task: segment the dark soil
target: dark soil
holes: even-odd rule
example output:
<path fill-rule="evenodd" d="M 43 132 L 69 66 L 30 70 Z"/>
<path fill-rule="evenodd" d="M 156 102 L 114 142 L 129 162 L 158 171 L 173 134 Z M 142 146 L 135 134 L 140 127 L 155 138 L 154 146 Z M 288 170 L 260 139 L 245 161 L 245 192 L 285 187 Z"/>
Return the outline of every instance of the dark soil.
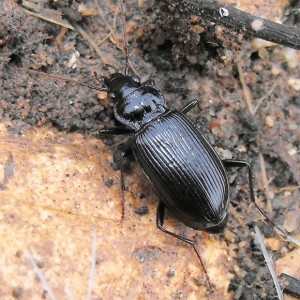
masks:
<path fill-rule="evenodd" d="M 167 5 L 158 1 L 139 2 L 140 8 L 136 1 L 126 1 L 126 15 L 130 49 L 130 61 L 142 81 L 152 77 L 164 93 L 171 108 L 180 108 L 193 99 L 199 99 L 199 107 L 205 108 L 211 105 L 222 105 L 205 110 L 196 109 L 189 114 L 223 158 L 245 159 L 252 165 L 255 176 L 255 186 L 260 205 L 267 210 L 266 192 L 260 175 L 261 167 L 259 153 L 263 154 L 269 185 L 273 220 L 280 225 L 291 222 L 285 218 L 288 212 L 295 211 L 295 218 L 300 209 L 299 190 L 291 188 L 300 185 L 300 162 L 299 153 L 300 129 L 299 125 L 300 111 L 300 93 L 288 84 L 288 79 L 300 76 L 300 66 L 291 68 L 283 56 L 283 47 L 279 46 L 253 50 L 248 39 L 241 34 L 196 18 L 184 18 L 170 11 Z M 68 30 L 59 42 L 57 38 L 61 30 L 61 26 L 27 15 L 13 0 L 6 0 L 0 6 L 0 119 L 9 121 L 11 133 L 20 134 L 34 126 L 54 126 L 65 132 L 78 131 L 87 136 L 93 135 L 105 124 L 114 124 L 112 106 L 104 94 L 84 87 L 19 70 L 14 67 L 29 69 L 67 76 L 86 83 L 97 85 L 93 72 L 100 76 L 109 74 L 107 68 L 77 30 Z M 260 251 L 253 241 L 252 228 L 256 223 L 267 237 L 277 236 L 271 225 L 262 223 L 260 214 L 254 209 L 249 213 L 248 185 L 245 171 L 229 171 L 232 205 L 228 228 L 233 233 L 237 263 L 245 273 L 243 278 L 236 276 L 227 290 L 236 292 L 235 299 L 277 299 L 273 283 Z M 100 16 L 85 16 L 78 13 L 78 3 L 74 1 L 70 6 L 52 4 L 48 8 L 73 16 L 69 23 L 77 23 L 99 44 L 110 31 Z M 99 45 L 104 59 L 122 71 L 125 63 L 124 55 L 109 38 Z M 237 63 L 241 65 L 246 84 L 251 91 L 254 107 L 266 95 L 255 115 L 251 114 L 245 100 Z M 101 4 L 106 21 L 112 26 L 118 6 L 113 0 Z M 122 46 L 122 34 L 119 16 L 117 15 L 116 43 Z M 282 255 L 280 248 L 272 253 L 275 261 Z M 289 251 L 294 247 L 285 242 L 283 246 Z M 299 233 L 299 218 L 298 225 L 292 234 Z M 247 247 L 238 247 L 244 241 Z M 275 83 L 273 91 L 267 95 Z M 107 143 L 114 142 L 106 138 Z"/>

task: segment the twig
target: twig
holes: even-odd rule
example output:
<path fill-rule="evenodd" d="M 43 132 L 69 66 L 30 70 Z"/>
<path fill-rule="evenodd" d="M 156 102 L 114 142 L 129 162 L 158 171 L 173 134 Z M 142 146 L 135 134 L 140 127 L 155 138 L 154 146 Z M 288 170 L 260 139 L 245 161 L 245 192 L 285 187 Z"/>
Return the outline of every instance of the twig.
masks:
<path fill-rule="evenodd" d="M 28 258 L 35 272 L 41 283 L 43 287 L 47 292 L 49 297 L 51 300 L 55 300 L 56 298 L 52 290 L 49 285 L 48 285 L 46 280 L 36 263 L 34 259 L 33 258 L 31 253 L 29 253 L 28 256 Z"/>
<path fill-rule="evenodd" d="M 274 269 L 274 265 L 271 257 L 268 253 L 264 243 L 263 238 L 264 238 L 259 229 L 256 225 L 255 228 L 255 237 L 258 243 L 259 244 L 268 267 L 274 282 L 274 283 L 277 293 L 279 300 L 284 300 L 284 297 L 281 289 L 279 283 L 277 276 Z"/>
<path fill-rule="evenodd" d="M 299 247 L 300 247 L 300 241 L 289 235 L 287 237 L 288 241 L 293 243 Z"/>
<path fill-rule="evenodd" d="M 243 72 L 242 67 L 240 62 L 237 63 L 237 64 L 240 81 L 242 86 L 245 99 L 249 110 L 252 115 L 254 114 L 254 111 L 252 97 L 251 92 L 247 85 L 246 84 Z"/>
<path fill-rule="evenodd" d="M 66 285 L 65 290 L 66 292 L 69 300 L 76 300 L 76 296 L 75 295 L 74 290 L 70 282 Z"/>
<path fill-rule="evenodd" d="M 299 50 L 300 50 L 300 28 L 294 27 L 290 27 L 267 20 L 242 11 L 235 8 L 231 5 L 226 5 L 214 0 L 164 0 L 171 5 L 177 7 L 181 12 L 199 16 L 220 24 L 224 25 L 237 31 L 242 31 L 255 37 L 286 46 Z"/>
<path fill-rule="evenodd" d="M 117 36 L 116 32 L 117 24 L 116 26 L 117 18 L 117 14 L 115 14 L 113 25 L 114 26 L 110 26 L 105 17 L 103 11 L 102 7 L 100 6 L 98 2 L 95 3 L 99 14 L 106 26 L 109 31 L 109 32 L 105 38 L 98 43 L 99 46 L 106 38 L 110 37 L 111 42 L 117 46 L 117 48 L 121 50 L 126 57 L 126 52 L 125 48 L 120 45 L 116 36 Z M 130 69 L 134 75 L 135 74 L 138 75 L 138 74 L 134 67 L 130 61 L 128 61 Z M 125 33 L 125 29 L 124 27 L 124 31 Z"/>
<path fill-rule="evenodd" d="M 264 193 L 266 197 L 267 201 L 267 205 L 269 213 L 273 212 L 272 211 L 272 209 L 271 200 L 269 187 L 268 180 L 267 176 L 266 171 L 265 163 L 263 155 L 260 151 L 259 153 L 259 157 L 261 170 L 261 173 L 263 184 Z"/>
<path fill-rule="evenodd" d="M 96 267 L 96 255 L 97 237 L 97 233 L 95 232 L 93 232 L 92 248 L 91 263 L 91 267 L 89 283 L 88 288 L 87 296 L 87 300 L 91 300 L 92 298 L 92 292 L 95 279 Z"/>
<path fill-rule="evenodd" d="M 283 273 L 279 276 L 279 279 L 283 285 L 283 291 L 287 294 L 294 296 L 293 298 L 292 296 L 293 300 L 295 296 L 300 298 L 300 280 L 287 274 Z"/>
<path fill-rule="evenodd" d="M 38 13 L 33 12 L 24 8 L 22 8 L 26 13 L 33 16 L 41 19 L 51 23 L 57 24 L 64 27 L 69 29 L 74 30 L 74 27 L 67 22 L 67 21 L 62 19 L 59 13 L 56 14 L 56 19 L 49 17 L 49 10 L 43 10 L 44 14 L 38 12 Z M 47 14 L 48 12 L 48 16 Z"/>
<path fill-rule="evenodd" d="M 87 32 L 83 30 L 83 28 L 78 25 L 74 25 L 75 28 L 82 36 L 88 43 L 91 48 L 95 51 L 104 65 L 108 64 L 108 63 L 104 57 L 103 53 L 101 51 L 98 46 L 88 34 Z"/>
<path fill-rule="evenodd" d="M 300 186 L 288 186 L 284 187 L 278 190 L 281 192 L 290 191 L 288 192 L 293 192 L 299 189 L 300 189 Z"/>
<path fill-rule="evenodd" d="M 277 83 L 279 82 L 275 81 L 271 88 L 267 93 L 268 94 L 266 94 L 259 99 L 257 104 L 254 109 L 253 114 L 257 114 L 256 113 L 258 110 L 260 106 L 265 99 L 271 95 L 277 85 Z"/>

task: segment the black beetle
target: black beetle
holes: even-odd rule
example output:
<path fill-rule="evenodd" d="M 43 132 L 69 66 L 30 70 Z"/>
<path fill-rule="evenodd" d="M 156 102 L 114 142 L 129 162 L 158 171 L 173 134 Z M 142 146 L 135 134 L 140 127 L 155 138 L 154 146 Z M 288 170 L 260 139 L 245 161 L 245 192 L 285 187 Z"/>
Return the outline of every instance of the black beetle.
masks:
<path fill-rule="evenodd" d="M 261 213 L 286 237 L 288 236 L 286 231 L 275 224 L 256 203 L 253 187 L 251 167 L 248 162 L 241 160 L 221 160 L 216 152 L 196 126 L 186 115 L 197 103 L 196 99 L 179 110 L 170 110 L 167 106 L 164 96 L 152 79 L 142 84 L 138 75 L 129 75 L 129 61 L 127 36 L 124 29 L 125 23 L 122 0 L 120 0 L 124 36 L 126 59 L 126 65 L 124 75 L 111 65 L 115 72 L 108 77 L 103 77 L 101 90 L 108 92 L 108 97 L 115 103 L 114 110 L 114 118 L 124 126 L 99 129 L 101 135 L 121 135 L 126 134 L 131 135 L 126 143 L 119 145 L 121 166 L 122 212 L 121 223 L 124 216 L 124 157 L 133 155 L 159 196 L 160 200 L 157 210 L 156 223 L 158 228 L 164 232 L 191 245 L 198 257 L 206 274 L 208 282 L 211 288 L 210 281 L 201 257 L 192 240 L 167 230 L 163 226 L 166 206 L 183 224 L 196 230 L 201 230 L 210 233 L 218 233 L 222 232 L 227 223 L 228 217 L 227 209 L 229 201 L 229 184 L 225 167 L 246 167 L 248 171 L 250 199 Z"/>
<path fill-rule="evenodd" d="M 107 89 L 109 98 L 116 102 L 114 109 L 114 117 L 127 128 L 122 129 L 114 128 L 105 128 L 100 130 L 100 134 L 117 134 L 132 133 L 127 143 L 121 146 L 125 156 L 127 151 L 133 151 L 134 156 L 145 174 L 161 198 L 161 202 L 159 206 L 157 224 L 162 230 L 164 204 L 181 221 L 186 225 L 197 230 L 203 230 L 213 233 L 220 232 L 226 224 L 229 186 L 224 166 L 217 154 L 195 125 L 185 114 L 196 105 L 197 101 L 193 101 L 179 111 L 173 111 L 167 108 L 166 102 L 162 93 L 151 80 L 141 85 L 139 77 L 115 73 L 104 79 L 104 85 Z"/>
<path fill-rule="evenodd" d="M 211 233 L 218 233 L 222 231 L 228 222 L 227 208 L 229 201 L 229 185 L 225 167 L 248 167 L 251 200 L 263 215 L 267 218 L 264 212 L 259 208 L 255 202 L 252 180 L 252 172 L 250 166 L 246 161 L 238 160 L 221 160 L 216 152 L 196 126 L 185 114 L 198 103 L 194 100 L 178 111 L 168 109 L 163 93 L 158 89 L 152 80 L 142 83 L 137 75 L 127 75 L 126 67 L 125 74 L 116 72 L 103 79 L 103 90 L 107 91 L 110 99 L 115 102 L 114 111 L 114 116 L 124 127 L 103 128 L 98 133 L 106 135 L 130 134 L 128 141 L 118 146 L 122 151 L 121 158 L 133 154 L 144 173 L 160 197 L 160 201 L 157 211 L 157 227 L 164 232 L 192 245 L 205 271 L 209 284 L 210 284 L 204 265 L 193 241 L 163 228 L 165 208 L 166 207 L 184 224 L 196 230 L 201 230 Z M 122 220 L 124 215 L 124 174 L 121 166 L 122 206 Z"/>

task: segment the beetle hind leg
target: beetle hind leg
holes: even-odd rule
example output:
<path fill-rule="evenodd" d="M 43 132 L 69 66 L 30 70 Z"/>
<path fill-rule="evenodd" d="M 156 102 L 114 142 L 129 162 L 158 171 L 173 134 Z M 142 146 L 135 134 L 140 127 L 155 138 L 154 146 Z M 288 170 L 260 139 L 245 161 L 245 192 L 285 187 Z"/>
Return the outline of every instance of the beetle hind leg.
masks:
<path fill-rule="evenodd" d="M 201 264 L 206 276 L 210 289 L 212 289 L 212 287 L 207 271 L 203 262 L 201 258 L 200 254 L 197 250 L 194 244 L 194 241 L 187 238 L 179 235 L 175 233 L 169 231 L 164 228 L 163 228 L 165 213 L 165 207 L 164 203 L 160 201 L 157 209 L 156 224 L 158 229 L 159 229 L 163 232 L 176 238 L 186 243 L 190 244 L 193 248 Z"/>
<path fill-rule="evenodd" d="M 223 163 L 225 167 L 235 168 L 242 167 L 246 167 L 248 170 L 249 191 L 250 195 L 251 202 L 252 202 L 258 210 L 266 219 L 269 222 L 276 228 L 288 239 L 289 239 L 289 235 L 287 231 L 276 224 L 273 220 L 269 218 L 265 212 L 260 208 L 255 199 L 254 188 L 253 190 L 252 170 L 250 165 L 248 162 L 241 160 L 235 160 L 231 159 L 233 160 L 223 160 L 222 163 Z"/>

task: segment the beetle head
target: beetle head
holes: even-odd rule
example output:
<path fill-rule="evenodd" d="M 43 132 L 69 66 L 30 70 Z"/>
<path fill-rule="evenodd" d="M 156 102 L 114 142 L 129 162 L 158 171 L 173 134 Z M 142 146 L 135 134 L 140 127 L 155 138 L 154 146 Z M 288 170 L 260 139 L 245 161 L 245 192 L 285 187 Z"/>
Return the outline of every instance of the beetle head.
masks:
<path fill-rule="evenodd" d="M 141 84 L 138 76 L 134 76 L 124 75 L 120 73 L 115 73 L 103 80 L 108 92 L 109 98 L 115 102 L 114 113 L 116 119 L 124 125 L 136 131 L 140 129 L 142 125 L 149 122 L 159 115 L 163 113 L 167 110 L 164 96 L 160 90 L 155 85 L 153 81 L 149 81 L 143 84 Z"/>
<path fill-rule="evenodd" d="M 133 91 L 141 86 L 140 80 L 138 76 L 135 75 L 131 76 L 125 75 L 121 73 L 117 72 L 112 74 L 108 77 L 104 78 L 104 84 L 105 86 L 108 90 L 108 96 L 112 101 L 117 102 L 118 102 L 123 99 L 129 94 Z"/>

